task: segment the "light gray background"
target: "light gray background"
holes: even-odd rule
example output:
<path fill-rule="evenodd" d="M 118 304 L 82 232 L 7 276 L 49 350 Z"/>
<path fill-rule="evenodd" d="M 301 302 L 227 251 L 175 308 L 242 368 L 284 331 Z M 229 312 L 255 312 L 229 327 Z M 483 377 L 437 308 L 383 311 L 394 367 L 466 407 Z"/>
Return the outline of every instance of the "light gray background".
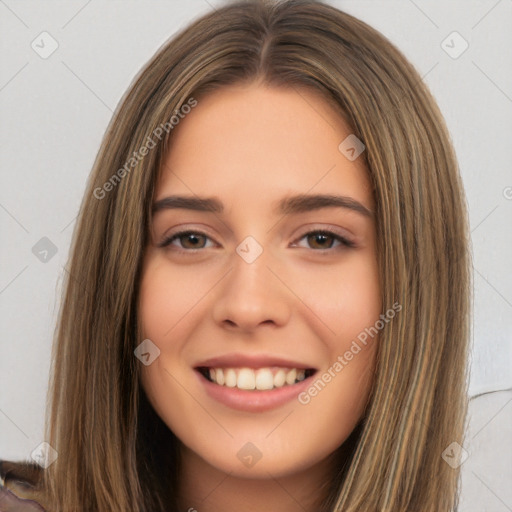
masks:
<path fill-rule="evenodd" d="M 2 330 L 0 368 L 0 459 L 26 458 L 43 439 L 43 415 L 50 361 L 50 348 L 59 305 L 59 296 L 73 228 L 86 181 L 111 114 L 138 70 L 168 38 L 193 19 L 223 3 L 211 0 L 165 1 L 28 1 L 0 0 L 1 66 L 0 70 L 1 148 L 0 224 L 2 245 L 0 279 L 0 297 Z M 489 393 L 512 388 L 512 279 L 509 265 L 512 260 L 512 0 L 435 1 L 419 0 L 334 0 L 328 2 L 362 19 L 391 39 L 415 65 L 438 101 L 452 135 L 466 189 L 472 231 L 474 274 L 474 308 L 471 395 L 484 395 L 472 401 L 467 461 L 463 465 L 463 511 L 512 511 L 511 471 L 511 392 Z M 31 46 L 33 41 L 41 46 L 41 32 L 46 31 L 59 43 L 56 51 L 44 60 Z M 45 263 L 36 258 L 31 249 L 43 237 L 50 238 L 58 252 Z M 457 31 L 470 47 L 455 59 L 464 42 L 451 32 Z"/>

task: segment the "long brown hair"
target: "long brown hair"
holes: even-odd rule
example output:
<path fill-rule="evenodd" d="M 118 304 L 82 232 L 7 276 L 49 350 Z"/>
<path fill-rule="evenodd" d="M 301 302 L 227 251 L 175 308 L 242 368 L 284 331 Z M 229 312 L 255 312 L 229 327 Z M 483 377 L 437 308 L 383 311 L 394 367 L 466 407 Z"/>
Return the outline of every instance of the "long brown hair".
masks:
<path fill-rule="evenodd" d="M 442 453 L 453 441 L 463 445 L 466 406 L 469 299 L 469 256 L 466 206 L 456 160 L 442 116 L 417 72 L 385 37 L 364 23 L 322 2 L 297 0 L 281 1 L 252 0 L 228 4 L 198 19 L 164 45 L 138 75 L 123 98 L 104 137 L 92 171 L 73 238 L 64 295 L 53 349 L 46 438 L 59 457 L 45 472 L 40 497 L 53 511 L 90 510 L 113 512 L 175 510 L 179 466 L 177 440 L 148 403 L 139 381 L 140 364 L 133 351 L 140 342 L 137 302 L 142 260 L 151 218 L 150 209 L 158 173 L 172 137 L 170 118 L 183 116 L 183 106 L 224 85 L 260 81 L 271 86 L 315 89 L 337 109 L 366 148 L 363 155 L 374 190 L 383 312 L 398 301 L 403 310 L 380 334 L 373 392 L 364 419 L 352 435 L 353 447 L 344 465 L 332 480 L 324 511 L 364 512 L 377 511 L 451 511 L 456 507 L 459 470 L 443 461 Z M 154 137 L 159 127 L 165 128 L 162 138 Z"/>

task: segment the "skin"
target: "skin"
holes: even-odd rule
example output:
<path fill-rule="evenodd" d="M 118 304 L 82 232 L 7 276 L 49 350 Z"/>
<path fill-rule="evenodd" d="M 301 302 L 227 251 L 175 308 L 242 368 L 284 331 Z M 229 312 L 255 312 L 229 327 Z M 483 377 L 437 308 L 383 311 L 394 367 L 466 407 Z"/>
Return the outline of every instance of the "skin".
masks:
<path fill-rule="evenodd" d="M 154 409 L 182 443 L 183 462 L 180 471 L 180 501 L 182 510 L 194 508 L 201 512 L 278 510 L 284 512 L 317 510 L 321 484 L 332 474 L 335 455 L 363 415 L 371 388 L 378 335 L 362 350 L 305 406 L 294 399 L 274 409 L 257 413 L 234 410 L 208 396 L 193 367 L 201 360 L 230 353 L 267 354 L 307 363 L 318 370 L 317 376 L 328 370 L 365 328 L 376 324 L 381 308 L 374 219 L 347 208 L 332 207 L 285 216 L 273 213 L 274 202 L 293 194 L 339 194 L 353 198 L 370 210 L 375 209 L 370 183 L 362 158 L 350 162 L 337 147 L 352 131 L 321 95 L 311 90 L 271 87 L 256 83 L 226 87 L 205 96 L 172 132 L 174 138 L 163 167 L 154 197 L 155 202 L 172 194 L 215 197 L 224 202 L 223 214 L 179 209 L 161 210 L 153 217 L 151 241 L 145 252 L 139 302 L 139 314 L 144 335 L 160 348 L 160 354 L 151 365 L 143 367 L 142 385 Z M 234 250 L 249 235 L 261 245 L 263 253 L 250 265 Z M 332 237 L 323 241 L 305 233 L 330 227 L 357 244 L 348 248 Z M 253 467 L 246 467 L 236 454 L 249 441 L 263 454 Z M 195 241 L 184 235 L 167 247 L 157 247 L 160 241 L 183 228 L 207 234 Z"/>

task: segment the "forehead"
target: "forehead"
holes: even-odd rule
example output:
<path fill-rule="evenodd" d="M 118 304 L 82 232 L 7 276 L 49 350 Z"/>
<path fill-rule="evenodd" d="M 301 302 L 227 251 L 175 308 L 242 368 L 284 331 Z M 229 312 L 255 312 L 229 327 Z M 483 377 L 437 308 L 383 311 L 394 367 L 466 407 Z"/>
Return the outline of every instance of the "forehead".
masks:
<path fill-rule="evenodd" d="M 319 93 L 310 89 L 280 88 L 252 84 L 225 87 L 199 98 L 197 106 L 173 129 L 170 148 L 164 160 L 156 193 L 156 200 L 171 193 L 178 194 L 216 195 L 227 200 L 240 201 L 247 205 L 265 198 L 270 201 L 288 193 L 336 193 L 353 196 L 371 208 L 372 197 L 368 174 L 361 157 L 350 162 L 337 147 L 352 132 L 337 110 Z"/>

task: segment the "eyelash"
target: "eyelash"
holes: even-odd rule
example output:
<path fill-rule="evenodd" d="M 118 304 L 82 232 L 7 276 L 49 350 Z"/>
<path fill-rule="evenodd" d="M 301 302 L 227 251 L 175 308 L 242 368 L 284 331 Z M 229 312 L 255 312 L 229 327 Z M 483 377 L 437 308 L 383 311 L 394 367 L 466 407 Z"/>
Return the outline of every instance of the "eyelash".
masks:
<path fill-rule="evenodd" d="M 299 241 L 310 235 L 326 235 L 331 237 L 340 242 L 341 246 L 338 246 L 338 249 L 345 248 L 354 248 L 356 244 L 344 237 L 328 229 L 323 229 L 321 230 L 315 230 L 307 232 L 296 240 Z M 158 245 L 159 248 L 164 248 L 170 246 L 174 240 L 178 239 L 186 235 L 199 235 L 211 239 L 208 235 L 200 231 L 186 230 L 175 233 L 166 238 L 160 243 Z M 180 253 L 194 253 L 206 248 L 192 249 L 175 248 L 174 250 Z M 317 252 L 325 253 L 337 249 L 330 247 L 332 248 L 320 249 L 311 249 Z"/>

